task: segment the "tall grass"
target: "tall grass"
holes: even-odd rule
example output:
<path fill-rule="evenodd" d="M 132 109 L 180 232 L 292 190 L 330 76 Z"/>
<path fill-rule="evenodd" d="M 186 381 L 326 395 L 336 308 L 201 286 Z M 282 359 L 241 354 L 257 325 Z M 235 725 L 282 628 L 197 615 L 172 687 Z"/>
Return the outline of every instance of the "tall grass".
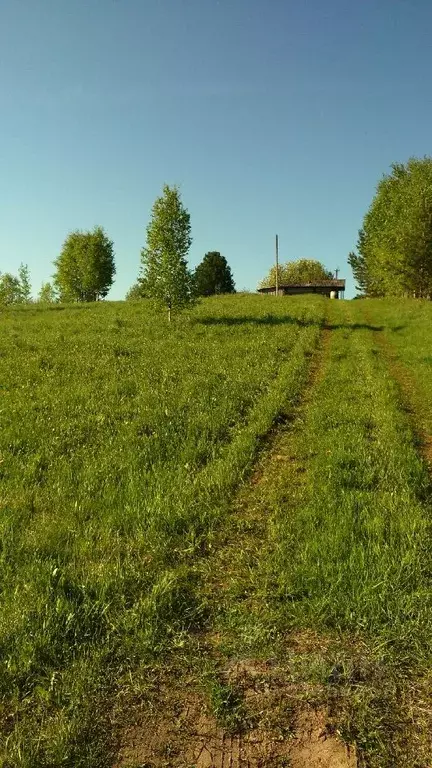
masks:
<path fill-rule="evenodd" d="M 289 625 L 334 628 L 368 636 L 381 649 L 383 656 L 394 656 L 400 664 L 410 666 L 430 662 L 432 623 L 432 567 L 430 505 L 430 479 L 416 447 L 415 439 L 401 404 L 400 392 L 380 351 L 376 336 L 384 330 L 368 329 L 362 306 L 356 303 L 332 305 L 332 318 L 335 328 L 325 370 L 308 408 L 304 428 L 298 436 L 297 450 L 308 469 L 302 502 L 291 515 L 281 507 L 274 533 L 275 554 L 272 565 L 278 599 L 282 601 L 281 611 Z M 375 320 L 384 320 L 387 305 L 383 303 L 383 311 L 375 314 Z"/>
<path fill-rule="evenodd" d="M 0 758 L 4 767 L 102 766 L 108 763 L 104 702 L 118 680 L 140 660 L 182 643 L 182 633 L 200 624 L 204 614 L 195 589 L 194 559 L 204 550 L 211 530 L 223 520 L 232 491 L 251 466 L 260 442 L 284 407 L 300 395 L 323 319 L 325 300 L 308 298 L 277 302 L 267 296 L 210 299 L 169 327 L 143 303 L 12 310 L 1 314 L 0 360 L 1 410 L 0 453 L 1 502 L 0 539 L 0 676 L 2 739 Z"/>
<path fill-rule="evenodd" d="M 359 303 L 364 305 L 370 318 L 382 324 L 384 337 L 389 345 L 388 351 L 396 356 L 406 367 L 415 389 L 412 393 L 424 428 L 432 435 L 432 350 L 431 339 L 432 317 L 432 301 L 408 299 L 404 300 L 387 299 L 386 301 L 370 300 Z"/>

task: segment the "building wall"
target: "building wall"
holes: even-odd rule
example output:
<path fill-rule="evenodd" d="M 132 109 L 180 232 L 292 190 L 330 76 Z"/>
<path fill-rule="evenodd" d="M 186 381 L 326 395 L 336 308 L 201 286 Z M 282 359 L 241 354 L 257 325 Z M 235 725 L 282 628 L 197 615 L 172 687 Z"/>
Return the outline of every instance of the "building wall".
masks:
<path fill-rule="evenodd" d="M 311 287 L 303 288 L 292 288 L 288 289 L 286 288 L 281 291 L 285 295 L 297 295 L 309 293 L 323 295 L 329 297 L 331 292 L 330 290 L 323 287 L 319 287 L 315 288 Z"/>
<path fill-rule="evenodd" d="M 341 294 L 343 298 L 344 293 L 343 289 L 327 288 L 324 286 L 311 287 L 305 286 L 301 287 L 279 288 L 279 295 L 287 295 L 316 294 L 325 296 L 329 298 L 334 294 L 336 294 L 332 297 L 338 299 Z M 276 291 L 274 290 L 262 292 L 268 295 L 275 295 Z"/>

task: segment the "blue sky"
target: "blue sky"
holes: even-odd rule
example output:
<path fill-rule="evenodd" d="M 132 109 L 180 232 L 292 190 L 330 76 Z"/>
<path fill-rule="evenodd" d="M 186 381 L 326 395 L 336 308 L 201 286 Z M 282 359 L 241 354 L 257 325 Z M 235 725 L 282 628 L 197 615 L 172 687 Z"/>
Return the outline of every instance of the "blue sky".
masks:
<path fill-rule="evenodd" d="M 191 267 L 196 265 L 207 250 L 221 250 L 232 267 L 238 289 L 253 289 L 272 264 L 275 232 L 280 236 L 280 259 L 316 258 L 348 278 L 348 295 L 355 295 L 347 259 L 378 180 L 392 162 L 431 153 L 432 132 L 431 65 L 432 3 L 428 0 L 55 0 L 0 0 L 0 271 L 16 272 L 21 261 L 29 264 L 35 291 L 53 272 L 52 264 L 68 231 L 103 225 L 115 243 L 117 278 L 109 298 L 121 298 L 136 278 L 151 207 L 165 182 L 179 184 L 192 224 Z"/>

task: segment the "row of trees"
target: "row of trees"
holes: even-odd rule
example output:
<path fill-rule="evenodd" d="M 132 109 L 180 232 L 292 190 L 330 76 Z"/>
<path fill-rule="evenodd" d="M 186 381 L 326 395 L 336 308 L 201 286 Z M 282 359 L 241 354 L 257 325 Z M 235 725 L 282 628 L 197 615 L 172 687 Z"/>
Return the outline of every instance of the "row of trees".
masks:
<path fill-rule="evenodd" d="M 151 298 L 166 306 L 170 318 L 172 309 L 179 309 L 191 303 L 199 296 L 236 292 L 230 267 L 225 258 L 217 251 L 208 252 L 193 273 L 188 267 L 187 256 L 192 242 L 190 216 L 182 202 L 178 188 L 165 185 L 162 195 L 154 202 L 151 219 L 147 228 L 146 244 L 141 253 L 141 269 L 136 283 L 130 290 L 126 298 L 133 300 Z M 45 303 L 57 301 L 67 302 L 74 301 L 90 302 L 104 298 L 110 290 L 116 273 L 113 242 L 109 239 L 102 227 L 96 227 L 90 232 L 75 231 L 68 235 L 55 262 L 55 272 L 52 283 L 44 283 L 38 296 L 38 300 Z M 8 274 L 0 276 L 0 304 L 14 304 L 32 301 L 28 267 L 21 265 L 18 277 Z"/>
<path fill-rule="evenodd" d="M 279 285 L 291 285 L 300 283 L 315 282 L 331 279 L 334 276 L 318 261 L 310 259 L 300 259 L 296 261 L 278 264 L 278 281 Z M 276 285 L 276 267 L 274 264 L 267 275 L 261 282 L 259 287 L 268 287 Z"/>
<path fill-rule="evenodd" d="M 432 157 L 412 158 L 405 164 L 394 163 L 391 167 L 391 173 L 383 177 L 378 184 L 375 196 L 366 214 L 358 237 L 357 252 L 350 252 L 348 259 L 359 291 L 367 296 L 405 295 L 432 298 Z"/>
<path fill-rule="evenodd" d="M 166 306 L 169 320 L 173 309 L 179 309 L 193 302 L 197 296 L 207 296 L 220 293 L 235 293 L 235 286 L 230 268 L 225 258 L 218 252 L 214 251 L 207 253 L 194 272 L 189 271 L 187 263 L 187 255 L 192 242 L 190 216 L 182 202 L 178 188 L 164 185 L 163 194 L 154 202 L 151 219 L 147 228 L 146 244 L 141 253 L 141 269 L 136 283 L 127 294 L 127 299 L 151 298 Z"/>
<path fill-rule="evenodd" d="M 191 290 L 193 295 L 197 297 L 204 297 L 218 294 L 235 293 L 235 285 L 231 270 L 225 257 L 218 251 L 207 252 L 202 261 L 191 274 Z M 134 301 L 145 298 L 150 298 L 150 292 L 147 279 L 143 271 L 142 271 L 136 282 L 129 290 L 126 296 L 126 300 Z"/>
<path fill-rule="evenodd" d="M 77 231 L 73 232 L 66 238 L 60 254 L 54 263 L 56 270 L 53 281 L 43 283 L 37 298 L 38 302 L 46 303 L 76 301 L 94 301 L 106 296 L 113 282 L 115 271 L 113 245 L 101 227 L 97 227 L 92 231 L 87 232 Z M 0 305 L 32 303 L 30 276 L 28 266 L 21 264 L 17 277 L 8 272 L 0 276 Z"/>

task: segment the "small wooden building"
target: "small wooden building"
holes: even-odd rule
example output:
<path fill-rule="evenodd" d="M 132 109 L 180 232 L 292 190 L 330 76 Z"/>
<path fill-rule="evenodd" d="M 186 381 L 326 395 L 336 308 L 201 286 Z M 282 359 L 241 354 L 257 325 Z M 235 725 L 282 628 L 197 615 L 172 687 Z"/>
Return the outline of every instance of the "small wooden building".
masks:
<path fill-rule="evenodd" d="M 331 279 L 306 283 L 301 283 L 288 285 L 284 284 L 279 285 L 278 289 L 279 295 L 293 295 L 310 293 L 324 295 L 330 298 L 344 298 L 345 283 L 345 279 Z M 267 286 L 258 289 L 258 292 L 266 294 L 275 294 L 276 290 L 275 286 Z"/>

